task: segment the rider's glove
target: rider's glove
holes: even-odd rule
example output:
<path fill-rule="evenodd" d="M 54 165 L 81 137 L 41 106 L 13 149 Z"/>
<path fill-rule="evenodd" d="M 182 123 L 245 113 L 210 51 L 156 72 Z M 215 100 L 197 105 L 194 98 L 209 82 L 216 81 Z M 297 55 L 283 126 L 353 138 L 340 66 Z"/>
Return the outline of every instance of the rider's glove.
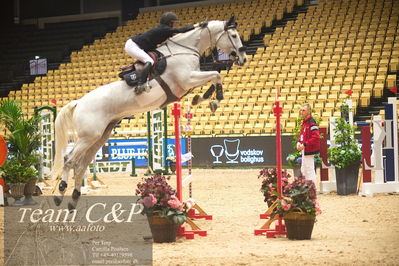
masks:
<path fill-rule="evenodd" d="M 202 29 L 203 28 L 207 27 L 208 23 L 207 21 L 202 21 L 204 22 L 200 22 L 199 25 Z"/>

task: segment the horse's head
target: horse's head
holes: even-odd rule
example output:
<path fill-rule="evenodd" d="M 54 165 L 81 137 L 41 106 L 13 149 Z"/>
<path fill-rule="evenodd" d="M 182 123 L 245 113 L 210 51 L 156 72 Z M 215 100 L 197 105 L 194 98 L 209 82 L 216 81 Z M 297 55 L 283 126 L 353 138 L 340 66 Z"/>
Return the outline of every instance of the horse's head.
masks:
<path fill-rule="evenodd" d="M 234 60 L 235 63 L 241 66 L 245 64 L 247 60 L 246 49 L 243 45 L 237 30 L 237 24 L 233 15 L 229 20 L 224 22 L 224 28 L 222 33 L 217 37 L 216 42 L 216 47 L 220 49 L 227 54 L 231 56 L 229 57 Z"/>

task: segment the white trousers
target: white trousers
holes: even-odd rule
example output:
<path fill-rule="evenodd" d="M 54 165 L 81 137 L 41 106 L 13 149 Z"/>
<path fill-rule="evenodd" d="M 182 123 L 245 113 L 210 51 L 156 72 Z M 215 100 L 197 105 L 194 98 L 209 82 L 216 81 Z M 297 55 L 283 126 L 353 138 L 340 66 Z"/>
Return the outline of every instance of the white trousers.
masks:
<path fill-rule="evenodd" d="M 302 154 L 302 159 L 301 172 L 304 177 L 308 180 L 312 180 L 315 184 L 316 186 L 316 175 L 314 161 L 314 155 L 306 155 Z"/>
<path fill-rule="evenodd" d="M 149 62 L 153 65 L 154 63 L 153 59 L 143 50 L 134 42 L 133 43 L 132 39 L 128 39 L 125 44 L 125 48 L 124 49 L 125 51 L 128 55 L 137 59 L 144 63 Z"/>

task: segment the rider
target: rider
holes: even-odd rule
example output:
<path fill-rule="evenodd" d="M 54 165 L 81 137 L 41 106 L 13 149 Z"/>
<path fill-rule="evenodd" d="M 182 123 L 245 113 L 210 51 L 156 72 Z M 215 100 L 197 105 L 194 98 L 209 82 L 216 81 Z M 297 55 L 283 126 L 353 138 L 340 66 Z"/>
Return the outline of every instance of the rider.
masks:
<path fill-rule="evenodd" d="M 139 83 L 139 87 L 145 86 L 149 72 L 151 67 L 154 63 L 153 59 L 146 53 L 156 49 L 157 45 L 163 43 L 167 39 L 177 33 L 183 33 L 191 30 L 198 26 L 202 27 L 206 27 L 207 23 L 205 22 L 180 28 L 175 28 L 175 27 L 179 20 L 176 14 L 172 12 L 166 12 L 161 16 L 160 21 L 160 25 L 153 28 L 141 34 L 132 36 L 128 41 L 127 39 L 125 46 L 125 50 L 128 55 L 137 59 L 144 63 L 144 65 Z"/>

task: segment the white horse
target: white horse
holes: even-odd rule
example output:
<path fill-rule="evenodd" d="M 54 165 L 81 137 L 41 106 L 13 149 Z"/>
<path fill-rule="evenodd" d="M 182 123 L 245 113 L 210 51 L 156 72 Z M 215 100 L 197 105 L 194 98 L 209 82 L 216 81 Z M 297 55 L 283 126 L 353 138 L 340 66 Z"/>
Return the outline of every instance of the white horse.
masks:
<path fill-rule="evenodd" d="M 129 86 L 122 80 L 113 82 L 102 86 L 90 92 L 79 99 L 72 101 L 62 108 L 55 121 L 55 141 L 56 145 L 54 165 L 51 174 L 53 178 L 62 178 L 59 187 L 60 195 L 53 198 L 58 206 L 62 201 L 67 185 L 68 177 L 70 170 L 74 169 L 75 186 L 72 196 L 72 201 L 67 205 L 70 210 L 76 207 L 80 195 L 81 179 L 85 171 L 99 149 L 108 139 L 115 125 L 124 117 L 156 109 L 163 105 L 167 99 L 167 95 L 155 79 L 149 81 L 152 88 L 146 93 L 136 94 L 134 88 Z M 216 85 L 217 103 L 222 99 L 222 82 L 220 74 L 216 71 L 200 71 L 199 59 L 206 49 L 215 46 L 233 57 L 238 65 L 242 65 L 248 60 L 236 27 L 235 21 L 233 17 L 228 21 L 210 21 L 205 28 L 197 28 L 191 31 L 173 36 L 157 49 L 167 57 L 167 67 L 161 77 L 169 86 L 172 93 L 176 96 L 184 95 L 194 88 L 205 84 L 210 81 L 214 84 L 213 89 L 208 95 L 204 95 L 205 99 L 212 95 Z M 67 146 L 68 142 L 73 140 L 75 144 L 71 152 L 62 158 L 63 149 Z M 204 100 L 197 96 L 196 103 Z"/>

